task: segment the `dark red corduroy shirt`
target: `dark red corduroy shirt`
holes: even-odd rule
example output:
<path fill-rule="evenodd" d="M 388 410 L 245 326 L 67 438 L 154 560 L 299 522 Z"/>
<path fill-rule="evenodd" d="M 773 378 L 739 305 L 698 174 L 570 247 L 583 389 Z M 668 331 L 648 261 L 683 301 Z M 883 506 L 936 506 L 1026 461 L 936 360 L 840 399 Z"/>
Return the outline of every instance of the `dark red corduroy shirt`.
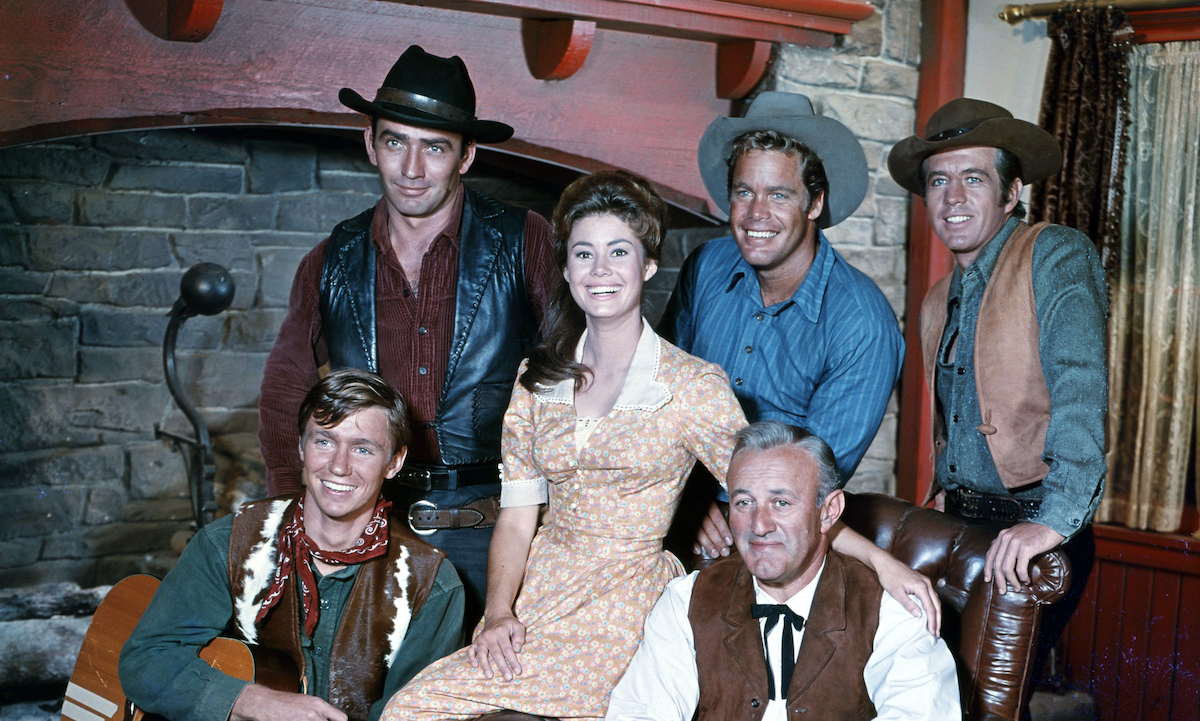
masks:
<path fill-rule="evenodd" d="M 376 269 L 376 315 L 379 374 L 402 394 L 409 406 L 414 437 L 409 447 L 408 462 L 441 463 L 435 432 L 428 425 L 435 417 L 453 338 L 460 227 L 464 197 L 461 186 L 455 197 L 452 220 L 435 239 L 423 259 L 416 295 L 388 242 L 388 215 L 384 199 L 376 205 L 370 236 L 379 253 Z M 327 237 L 302 259 L 292 286 L 288 312 L 265 366 L 259 405 L 259 440 L 267 471 L 267 490 L 269 497 L 296 492 L 300 489 L 298 414 L 303 398 L 318 379 L 318 367 L 328 362 L 328 349 L 320 328 L 319 285 Z M 558 275 L 550 224 L 538 214 L 529 212 L 525 227 L 525 267 L 528 298 L 540 326 Z"/>

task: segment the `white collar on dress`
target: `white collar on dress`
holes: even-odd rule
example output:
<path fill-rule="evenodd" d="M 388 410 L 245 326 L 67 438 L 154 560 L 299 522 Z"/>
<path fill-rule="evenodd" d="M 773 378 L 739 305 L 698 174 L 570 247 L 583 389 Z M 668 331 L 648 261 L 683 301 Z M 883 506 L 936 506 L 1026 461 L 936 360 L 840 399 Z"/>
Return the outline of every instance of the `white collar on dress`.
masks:
<path fill-rule="evenodd" d="M 627 376 L 614 406 L 614 410 L 639 410 L 654 411 L 671 401 L 672 395 L 668 388 L 657 379 L 662 352 L 661 340 L 643 318 L 641 332 Z M 574 379 L 569 378 L 545 388 L 539 388 L 535 396 L 539 402 L 574 404 Z M 577 345 L 574 358 L 576 362 L 580 362 L 587 333 L 585 329 Z"/>

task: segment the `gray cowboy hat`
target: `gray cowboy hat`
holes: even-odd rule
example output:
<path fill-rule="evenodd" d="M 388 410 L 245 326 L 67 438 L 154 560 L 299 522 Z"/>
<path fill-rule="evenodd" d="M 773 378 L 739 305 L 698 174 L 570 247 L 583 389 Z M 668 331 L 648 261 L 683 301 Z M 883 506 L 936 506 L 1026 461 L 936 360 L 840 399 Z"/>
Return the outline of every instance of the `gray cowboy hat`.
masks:
<path fill-rule="evenodd" d="M 505 141 L 513 135 L 513 128 L 503 123 L 475 118 L 476 95 L 465 64 L 458 56 L 444 58 L 430 54 L 413 44 L 399 58 L 388 73 L 373 102 L 367 100 L 350 88 L 342 88 L 338 97 L 342 104 L 361 113 L 419 127 L 455 132 L 482 143 L 495 143 Z"/>
<path fill-rule="evenodd" d="M 762 93 L 753 101 L 744 118 L 717 117 L 706 129 L 699 143 L 698 158 L 701 175 L 711 198 L 727 215 L 730 210 L 728 180 L 728 161 L 734 140 L 744 133 L 760 130 L 772 130 L 799 141 L 813 150 L 822 161 L 829 183 L 825 207 L 817 221 L 818 226 L 824 228 L 838 224 L 856 210 L 865 196 L 868 182 L 867 162 L 861 145 L 850 130 L 837 120 L 815 115 L 810 100 L 804 95 L 773 91 Z"/>
<path fill-rule="evenodd" d="M 926 158 L 941 151 L 965 147 L 997 147 L 1013 153 L 1020 163 L 1020 177 L 1026 185 L 1057 174 L 1062 164 L 1062 154 L 1058 143 L 1051 134 L 1034 124 L 1013 118 L 1012 113 L 997 105 L 976 99 L 961 98 L 951 101 L 935 111 L 926 124 L 924 136 L 913 135 L 897 143 L 890 152 L 887 164 L 892 177 L 900 186 L 923 197 L 925 190 L 922 174 L 922 166 Z"/>

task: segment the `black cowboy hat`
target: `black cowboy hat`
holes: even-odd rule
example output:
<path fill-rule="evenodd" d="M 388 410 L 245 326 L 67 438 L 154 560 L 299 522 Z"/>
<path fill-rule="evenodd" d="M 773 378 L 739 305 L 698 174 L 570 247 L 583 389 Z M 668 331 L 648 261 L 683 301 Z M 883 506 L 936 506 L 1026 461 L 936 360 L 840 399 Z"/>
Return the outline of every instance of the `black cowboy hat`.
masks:
<path fill-rule="evenodd" d="M 1062 154 L 1058 143 L 1051 134 L 1034 124 L 1013 118 L 1011 113 L 998 105 L 975 99 L 959 98 L 944 105 L 933 113 L 925 127 L 924 137 L 913 135 L 897 143 L 890 152 L 887 163 L 890 174 L 898 184 L 917 195 L 924 196 L 925 192 L 921 169 L 925 159 L 941 151 L 965 147 L 996 147 L 1010 152 L 1017 157 L 1020 165 L 1020 177 L 1026 185 L 1057 174 L 1062 164 Z"/>
<path fill-rule="evenodd" d="M 825 207 L 817 221 L 818 226 L 824 228 L 838 224 L 856 210 L 865 196 L 868 183 L 867 162 L 861 144 L 847 127 L 835 119 L 815 115 L 810 101 L 806 96 L 793 93 L 770 91 L 757 96 L 743 118 L 718 117 L 708 126 L 699 144 L 698 159 L 702 178 L 712 199 L 727 215 L 730 210 L 727 163 L 735 139 L 745 133 L 760 130 L 772 130 L 801 142 L 814 151 L 823 164 L 829 184 Z"/>
<path fill-rule="evenodd" d="M 466 67 L 460 57 L 443 58 L 427 53 L 420 46 L 412 45 L 399 58 L 388 73 L 373 102 L 367 100 L 350 88 L 342 88 L 338 97 L 342 104 L 361 113 L 415 126 L 455 132 L 482 143 L 498 143 L 510 138 L 514 131 L 511 126 L 495 121 L 481 120 L 475 117 L 476 95 Z"/>

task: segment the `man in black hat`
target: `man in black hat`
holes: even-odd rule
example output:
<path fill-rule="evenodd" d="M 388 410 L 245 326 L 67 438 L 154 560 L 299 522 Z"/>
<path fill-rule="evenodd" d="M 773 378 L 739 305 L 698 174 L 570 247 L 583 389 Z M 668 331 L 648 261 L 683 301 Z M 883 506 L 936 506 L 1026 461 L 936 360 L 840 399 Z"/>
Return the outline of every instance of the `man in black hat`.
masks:
<path fill-rule="evenodd" d="M 964 98 L 951 101 L 933 114 L 922 135 L 914 135 L 898 143 L 889 154 L 888 169 L 896 182 L 924 199 L 930 226 L 955 257 L 954 271 L 934 284 L 921 306 L 921 335 L 925 372 L 934 410 L 932 436 L 936 455 L 934 488 L 937 506 L 969 520 L 1003 527 L 987 556 L 984 574 L 1007 590 L 1029 582 L 1029 559 L 1064 544 L 1074 567 L 1074 595 L 1081 591 L 1091 559 L 1090 523 L 1101 496 L 1106 467 L 1104 455 L 1107 381 L 1105 341 L 1107 293 L 1103 270 L 1093 242 L 1076 230 L 1046 223 L 1026 225 L 1020 196 L 1023 186 L 1055 174 L 1062 164 L 1059 146 L 1050 134 L 991 103 Z M 1043 641 L 1056 637 L 1073 605 L 1069 600 L 1052 606 L 1044 621 Z"/>
<path fill-rule="evenodd" d="M 473 625 L 483 608 L 488 545 L 498 508 L 501 425 L 519 363 L 539 337 L 540 324 L 557 272 L 549 224 L 539 215 L 500 202 L 465 186 L 460 179 L 475 159 L 476 143 L 500 143 L 514 134 L 510 125 L 476 118 L 475 91 L 462 59 L 437 57 L 414 45 L 402 53 L 371 102 L 347 87 L 338 94 L 342 104 L 370 116 L 372 125 L 363 133 L 368 157 L 379 170 L 384 196 L 374 208 L 340 224 L 302 260 L 292 286 L 289 309 L 267 363 L 261 390 L 259 439 L 267 469 L 267 494 L 277 496 L 299 491 L 299 441 L 293 420 L 306 391 L 329 368 L 355 367 L 378 372 L 403 395 L 411 410 L 414 433 L 407 462 L 397 477 L 407 492 L 397 500 L 415 531 L 446 552 L 462 576 L 468 595 L 467 625 Z"/>

